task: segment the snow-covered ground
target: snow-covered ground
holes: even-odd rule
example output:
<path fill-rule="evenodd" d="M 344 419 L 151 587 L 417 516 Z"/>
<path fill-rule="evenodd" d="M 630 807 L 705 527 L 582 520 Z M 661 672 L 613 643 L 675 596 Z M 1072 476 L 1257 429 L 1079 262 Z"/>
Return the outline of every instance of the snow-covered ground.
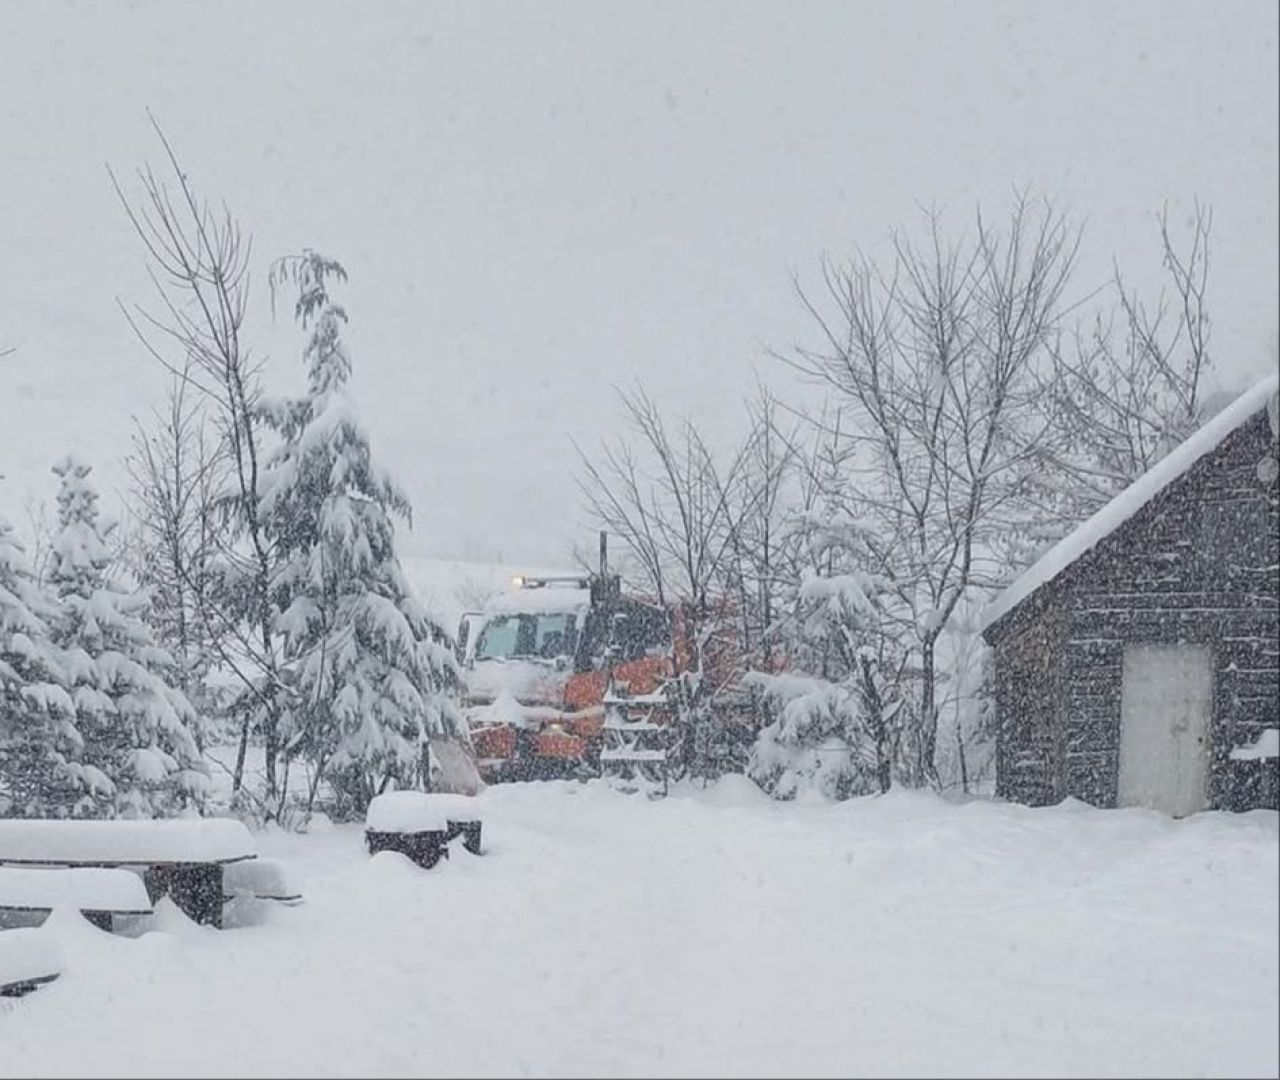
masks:
<path fill-rule="evenodd" d="M 1204 814 L 1178 822 L 1140 809 L 1103 812 L 1072 803 L 1041 810 L 904 793 L 832 805 L 770 803 L 744 780 L 650 802 L 593 784 L 508 785 L 487 790 L 483 858 L 459 853 L 427 872 L 390 853 L 368 858 L 357 827 L 259 835 L 260 852 L 288 860 L 305 880 L 305 904 L 267 911 L 263 923 L 220 932 L 195 926 L 162 902 L 155 931 L 133 938 L 103 934 L 67 911 L 52 916 L 67 962 L 62 980 L 0 1010 L 0 1075 L 903 1075 L 1276 1075 L 1278 987 L 1277 814 Z"/>

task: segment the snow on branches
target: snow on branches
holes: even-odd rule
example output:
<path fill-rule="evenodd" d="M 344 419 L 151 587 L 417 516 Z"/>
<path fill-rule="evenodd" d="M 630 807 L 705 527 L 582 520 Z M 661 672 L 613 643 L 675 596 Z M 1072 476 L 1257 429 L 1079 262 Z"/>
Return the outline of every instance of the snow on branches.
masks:
<path fill-rule="evenodd" d="M 91 467 L 69 456 L 52 467 L 59 480 L 57 533 L 53 542 L 47 578 L 58 604 L 53 626 L 53 639 L 64 651 L 64 666 L 82 747 L 82 783 L 86 796 L 74 806 L 77 813 L 154 818 L 198 803 L 208 789 L 207 771 L 191 732 L 197 718 L 186 696 L 170 682 L 176 674 L 173 659 L 156 642 L 144 619 L 149 598 L 115 579 L 96 504 L 98 496 L 89 479 Z"/>
<path fill-rule="evenodd" d="M 272 282 L 291 281 L 299 288 L 296 317 L 311 332 L 303 354 L 309 383 L 303 397 L 266 405 L 264 415 L 281 440 L 264 469 L 261 499 L 263 522 L 280 560 L 272 595 L 294 695 L 287 745 L 326 774 L 343 809 L 358 812 L 390 784 L 411 785 L 419 778 L 428 739 L 464 734 L 453 692 L 457 672 L 443 632 L 414 600 L 396 554 L 393 517 L 409 515 L 408 498 L 373 461 L 369 440 L 348 389 L 353 366 L 342 337 L 347 312 L 328 297 L 328 282 L 347 276 L 338 263 L 309 251 L 277 265 Z"/>

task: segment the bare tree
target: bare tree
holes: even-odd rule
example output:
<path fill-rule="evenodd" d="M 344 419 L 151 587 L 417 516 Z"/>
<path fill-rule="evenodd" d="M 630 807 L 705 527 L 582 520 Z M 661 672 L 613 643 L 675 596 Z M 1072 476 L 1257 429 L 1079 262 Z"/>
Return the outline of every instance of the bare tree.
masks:
<path fill-rule="evenodd" d="M 149 272 L 158 302 L 154 309 L 121 305 L 128 320 L 147 350 L 172 374 L 203 395 L 231 481 L 215 500 L 223 605 L 202 615 L 222 622 L 208 627 L 211 640 L 219 642 L 220 657 L 243 683 L 243 724 L 234 782 L 237 792 L 242 781 L 244 753 L 251 722 L 255 720 L 265 742 L 268 799 L 279 790 L 276 769 L 287 691 L 273 634 L 272 579 L 275 560 L 258 510 L 261 451 L 259 365 L 241 339 L 248 300 L 250 241 L 226 206 L 217 210 L 198 198 L 168 139 L 152 118 L 168 166 L 165 180 L 147 164 L 136 173 L 141 194 L 131 203 L 114 174 L 110 174 L 118 196 L 149 256 Z"/>
<path fill-rule="evenodd" d="M 838 731 L 856 743 L 870 743 L 871 750 L 854 771 L 872 767 L 877 790 L 888 791 L 894 774 L 913 782 L 919 775 L 918 762 L 902 740 L 904 721 L 913 711 L 909 704 L 918 696 L 917 669 L 907 669 L 913 658 L 899 624 L 886 625 L 885 582 L 868 569 L 877 565 L 878 539 L 867 522 L 850 512 L 856 492 L 847 469 L 846 423 L 840 405 L 810 418 L 807 442 L 793 433 L 788 438 L 797 479 L 797 498 L 786 521 L 780 548 L 785 605 L 778 630 L 785 645 L 785 668 L 792 673 L 811 676 L 828 686 L 814 695 L 800 687 L 799 699 L 787 697 L 792 692 L 785 678 L 765 694 L 776 714 L 778 705 L 818 707 L 812 718 L 825 721 L 811 725 L 810 739 Z"/>
<path fill-rule="evenodd" d="M 735 596 L 739 629 L 739 649 L 747 665 L 772 671 L 780 649 L 778 626 L 779 608 L 789 577 L 786 571 L 789 547 L 795 547 L 786 525 L 795 472 L 798 440 L 794 418 L 783 428 L 783 409 L 770 391 L 759 385 L 755 398 L 748 403 L 748 433 L 743 446 L 743 459 L 729 522 L 729 555 L 724 572 L 726 589 Z"/>
<path fill-rule="evenodd" d="M 126 553 L 135 577 L 151 594 L 150 618 L 161 640 L 173 654 L 181 671 L 183 691 L 201 715 L 201 727 L 195 734 L 203 750 L 210 698 L 206 681 L 212 659 L 235 650 L 227 619 L 219 611 L 217 560 L 220 549 L 217 522 L 217 498 L 226 478 L 223 442 L 211 439 L 196 401 L 199 396 L 185 373 L 173 377 L 165 408 L 154 412 L 150 429 L 137 421 L 132 449 L 124 464 L 132 482 L 131 507 L 134 523 Z"/>
<path fill-rule="evenodd" d="M 1025 476 L 1046 433 L 1036 422 L 1034 404 L 1061 316 L 1061 298 L 1076 258 L 1080 234 L 1052 206 L 1018 197 L 1002 229 L 993 228 L 979 211 L 971 237 L 958 243 L 944 240 L 938 215 L 930 213 L 922 246 L 896 233 L 889 265 L 882 268 L 861 252 L 844 266 L 825 265 L 826 310 L 801 290 L 801 300 L 818 325 L 823 344 L 784 357 L 794 368 L 823 385 L 840 406 L 845 427 L 833 436 L 840 484 L 826 498 L 850 520 L 865 523 L 867 569 L 884 581 L 882 625 L 910 645 L 920 684 L 916 753 L 920 775 L 934 780 L 939 697 L 936 645 L 968 589 L 1000 577 L 993 536 L 1013 501 L 1026 489 Z"/>
<path fill-rule="evenodd" d="M 1160 214 L 1159 226 L 1167 284 L 1151 307 L 1142 302 L 1115 265 L 1111 287 L 1116 307 L 1079 328 L 1054 350 L 1055 365 L 1045 381 L 1042 400 L 1054 437 L 1043 444 L 1042 483 L 1035 486 L 1035 509 L 1051 538 L 1101 506 L 1190 434 L 1203 420 L 1205 375 L 1212 369 L 1207 291 L 1210 265 L 1211 209 L 1196 202 L 1188 240 L 1180 247 L 1172 233 L 1167 205 Z"/>
<path fill-rule="evenodd" d="M 685 728 L 685 765 L 696 773 L 709 767 L 710 742 L 717 738 L 714 704 L 736 678 L 741 660 L 726 583 L 731 574 L 735 540 L 750 502 L 740 495 L 751 449 L 750 438 L 721 464 L 692 421 L 681 420 L 672 434 L 654 400 L 641 387 L 620 397 L 633 438 L 604 443 L 598 462 L 578 448 L 583 471 L 579 486 L 598 525 L 621 538 L 633 559 L 639 583 L 673 619 L 673 683 L 677 716 Z"/>
<path fill-rule="evenodd" d="M 47 501 L 30 494 L 24 499 L 24 511 L 31 540 L 30 569 L 37 583 L 44 583 L 56 529 L 54 520 Z"/>

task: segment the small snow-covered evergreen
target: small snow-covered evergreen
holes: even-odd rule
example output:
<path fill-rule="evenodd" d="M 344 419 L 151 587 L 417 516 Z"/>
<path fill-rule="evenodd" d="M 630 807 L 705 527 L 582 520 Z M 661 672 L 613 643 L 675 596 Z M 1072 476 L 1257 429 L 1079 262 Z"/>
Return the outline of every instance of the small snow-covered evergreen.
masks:
<path fill-rule="evenodd" d="M 769 795 L 786 800 L 812 793 L 835 800 L 876 791 L 874 746 L 862 730 L 863 710 L 860 696 L 853 686 L 811 677 L 781 674 L 777 675 L 752 675 L 778 718 L 760 731 L 748 764 L 748 773 Z"/>
<path fill-rule="evenodd" d="M 79 762 L 84 743 L 77 729 L 74 705 L 66 689 L 65 656 L 51 639 L 48 621 L 57 614 L 53 603 L 43 594 L 25 564 L 11 525 L 0 517 L 0 816 L 64 816 L 84 792 L 93 789 L 95 776 Z"/>
<path fill-rule="evenodd" d="M 59 530 L 52 544 L 47 577 L 60 607 L 53 628 L 54 639 L 62 648 L 82 746 L 85 795 L 76 805 L 76 813 L 109 816 L 150 817 L 170 814 L 198 802 L 207 791 L 208 777 L 191 731 L 197 717 L 186 697 L 167 680 L 175 665 L 168 653 L 157 645 L 143 618 L 148 601 L 145 593 L 129 590 L 110 575 L 111 555 L 100 527 L 96 493 L 88 478 L 92 467 L 68 456 L 52 468 L 61 480 L 57 499 Z"/>
<path fill-rule="evenodd" d="M 395 551 L 393 515 L 408 518 L 408 499 L 372 458 L 369 437 L 361 425 L 348 388 L 353 366 L 341 335 L 347 313 L 328 296 L 328 280 L 346 278 L 340 264 L 309 251 L 284 265 L 283 274 L 300 287 L 295 316 L 311 332 L 304 353 L 309 386 L 302 397 L 268 406 L 267 416 L 283 440 L 265 470 L 261 510 L 282 562 L 275 598 L 295 698 L 288 752 L 304 754 L 335 790 L 339 813 L 362 812 L 370 799 L 391 784 L 410 787 L 420 781 L 428 738 L 463 733 L 463 723 L 452 691 L 457 671 L 444 634 L 413 598 Z"/>
<path fill-rule="evenodd" d="M 793 669 L 781 674 L 752 673 L 748 678 L 761 692 L 772 720 L 759 734 L 748 765 L 748 774 L 769 793 L 784 800 L 812 793 L 836 799 L 889 790 L 899 735 L 898 715 L 903 704 L 894 679 L 887 676 L 886 640 L 878 597 L 884 583 L 860 567 L 863 537 L 860 525 L 827 519 L 802 522 L 813 564 L 796 587 L 787 631 L 792 643 Z"/>

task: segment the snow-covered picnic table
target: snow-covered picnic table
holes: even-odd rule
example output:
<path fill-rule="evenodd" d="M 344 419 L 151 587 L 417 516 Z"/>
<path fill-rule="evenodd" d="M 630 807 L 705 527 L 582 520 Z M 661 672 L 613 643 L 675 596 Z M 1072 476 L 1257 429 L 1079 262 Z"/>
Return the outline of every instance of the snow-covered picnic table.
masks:
<path fill-rule="evenodd" d="M 0 820 L 0 863 L 11 864 L 102 866 L 213 863 L 224 864 L 257 857 L 256 846 L 246 826 L 234 819 L 192 819 L 136 820 L 20 819 Z"/>
<path fill-rule="evenodd" d="M 62 971 L 62 956 L 56 940 L 50 932 L 43 928 L 0 929 L 0 996 L 18 996 L 56 978 Z"/>
<path fill-rule="evenodd" d="M 223 866 L 257 858 L 256 846 L 247 828 L 239 821 L 228 819 L 177 819 L 153 821 L 110 820 L 19 819 L 0 821 L 0 865 L 77 868 L 134 866 L 145 868 L 144 883 L 152 904 L 166 893 L 185 912 L 197 921 L 221 926 Z"/>
<path fill-rule="evenodd" d="M 276 901 L 287 904 L 296 904 L 302 900 L 302 888 L 285 865 L 273 859 L 256 859 L 231 864 L 224 866 L 223 881 L 224 899 L 245 898 Z"/>
<path fill-rule="evenodd" d="M 71 907 L 82 912 L 92 923 L 110 931 L 115 915 L 149 915 L 153 909 L 141 876 L 129 870 L 117 868 L 0 866 L 0 912 L 47 913 L 58 907 Z"/>
<path fill-rule="evenodd" d="M 475 796 L 411 791 L 398 791 L 381 794 L 371 801 L 366 814 L 366 842 L 371 853 L 386 850 L 399 851 L 428 869 L 446 855 L 448 841 L 461 834 L 465 848 L 475 854 L 480 854 L 482 821 L 481 800 Z"/>
<path fill-rule="evenodd" d="M 394 791 L 377 796 L 370 802 L 366 816 L 366 828 L 374 831 L 393 832 L 409 832 L 446 830 L 449 822 L 481 820 L 480 802 L 476 797 L 441 793 L 428 793 L 416 791 Z"/>

